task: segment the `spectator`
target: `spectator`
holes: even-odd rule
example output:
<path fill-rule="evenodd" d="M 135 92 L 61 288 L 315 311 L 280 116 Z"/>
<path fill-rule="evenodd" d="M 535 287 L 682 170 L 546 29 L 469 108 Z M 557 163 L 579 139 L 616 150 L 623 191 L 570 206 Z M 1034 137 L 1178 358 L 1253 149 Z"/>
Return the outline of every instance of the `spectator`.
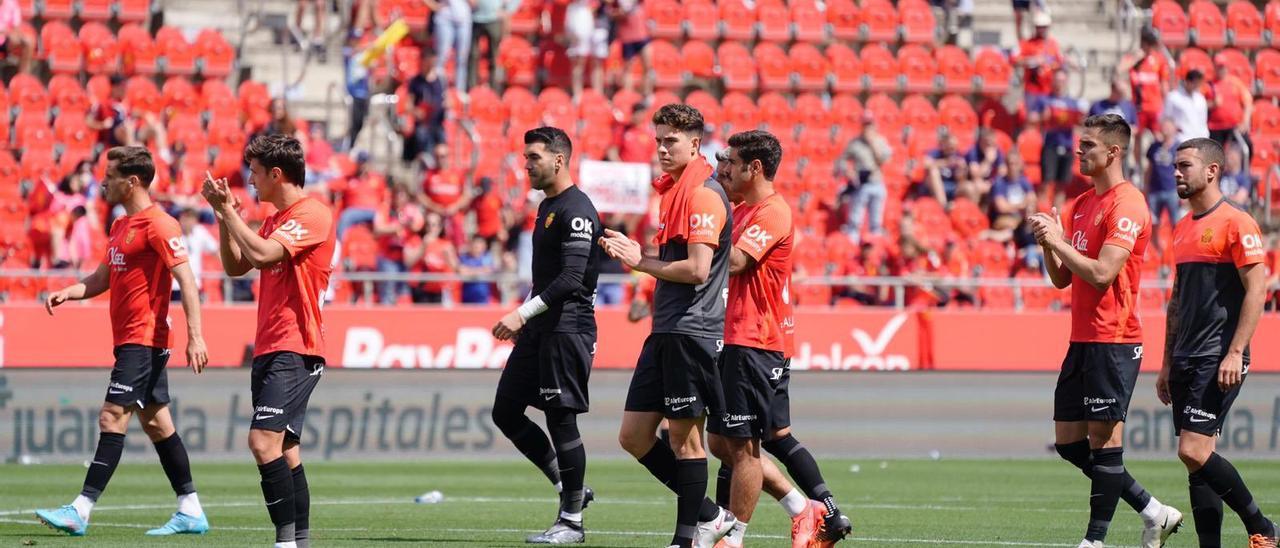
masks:
<path fill-rule="evenodd" d="M 1035 29 L 1033 37 L 1020 42 L 1017 54 L 1014 59 L 1014 64 L 1024 70 L 1023 82 L 1024 92 L 1028 101 L 1037 96 L 1045 95 L 1051 93 L 1054 74 L 1064 66 L 1064 60 L 1057 41 L 1049 35 L 1051 17 L 1047 11 L 1038 11 L 1033 18 Z"/>
<path fill-rule="evenodd" d="M 1088 111 L 1089 116 L 1108 114 L 1115 114 L 1121 116 L 1132 126 L 1138 124 L 1138 116 L 1136 107 L 1129 98 L 1128 87 L 1125 81 L 1117 77 L 1112 79 L 1108 98 L 1094 102 Z"/>
<path fill-rule="evenodd" d="M 426 209 L 441 216 L 446 229 L 454 240 L 460 244 L 462 221 L 459 213 L 469 209 L 472 198 L 466 191 L 466 173 L 462 170 L 454 167 L 451 160 L 448 146 L 443 143 L 436 145 L 434 152 L 436 168 L 426 172 L 422 187 L 421 202 Z"/>
<path fill-rule="evenodd" d="M 607 7 L 616 29 L 616 38 L 621 44 L 622 64 L 622 89 L 634 91 L 632 64 L 638 57 L 642 65 L 643 85 L 641 92 L 644 96 L 652 96 L 654 89 L 654 81 L 651 72 L 652 63 L 649 45 L 651 38 L 647 24 L 647 18 L 642 1 L 637 0 L 609 0 Z"/>
<path fill-rule="evenodd" d="M 333 179 L 339 175 L 339 171 L 334 164 L 335 153 L 333 148 L 326 137 L 326 125 L 318 123 L 313 123 L 308 125 L 309 139 L 306 157 L 306 183 L 308 187 L 315 187 L 312 185 L 326 185 Z"/>
<path fill-rule="evenodd" d="M 486 40 L 487 46 L 486 54 L 490 78 L 489 86 L 496 90 L 501 89 L 504 81 L 498 61 L 499 47 L 506 34 L 511 16 L 519 8 L 520 0 L 474 0 L 472 17 L 471 52 L 468 70 L 468 87 L 474 87 L 478 84 L 480 52 L 479 44 L 482 37 Z"/>
<path fill-rule="evenodd" d="M 1007 159 L 1007 171 L 996 179 L 990 194 L 991 202 L 991 229 L 996 232 L 996 240 L 1005 241 L 1012 237 L 1014 230 L 1024 223 L 1027 218 L 1036 212 L 1037 200 L 1034 188 L 1024 174 L 1024 162 L 1018 151 L 1011 151 Z"/>
<path fill-rule="evenodd" d="M 707 160 L 714 169 L 718 166 L 718 154 L 728 148 L 726 144 L 721 138 L 718 132 L 716 126 L 710 123 L 705 123 L 703 137 L 699 151 Z"/>
<path fill-rule="evenodd" d="M 459 264 L 459 274 L 466 276 L 491 276 L 497 272 L 497 264 L 484 238 L 477 235 L 472 237 L 465 252 L 461 254 L 458 260 Z M 486 280 L 481 281 L 467 281 L 462 283 L 461 290 L 461 300 L 463 304 L 491 304 L 493 294 L 493 282 Z"/>
<path fill-rule="evenodd" d="M 271 119 L 259 133 L 259 135 L 266 135 L 281 134 L 293 137 L 298 140 L 303 147 L 305 155 L 307 143 L 307 138 L 300 125 L 293 117 L 289 111 L 287 102 L 284 98 L 279 97 L 272 99 L 270 105 Z"/>
<path fill-rule="evenodd" d="M 1206 98 L 1209 107 L 1207 125 L 1210 137 L 1224 146 L 1237 137 L 1243 140 L 1248 149 L 1252 151 L 1252 143 L 1249 136 L 1254 100 L 1248 85 L 1228 70 L 1226 65 L 1217 65 L 1216 80 L 1206 88 L 1207 93 Z"/>
<path fill-rule="evenodd" d="M 412 137 L 405 142 L 402 153 L 402 160 L 409 162 L 416 158 L 435 160 L 428 154 L 439 145 L 445 143 L 444 125 L 446 117 L 446 83 L 440 71 L 430 70 L 414 76 L 407 84 L 409 96 L 412 102 L 410 111 L 414 117 Z M 435 66 L 437 56 L 431 48 L 423 47 L 422 52 L 422 67 Z"/>
<path fill-rule="evenodd" d="M 402 274 L 408 271 L 405 249 L 422 245 L 420 235 L 425 227 L 425 216 L 420 205 L 414 202 L 408 191 L 400 186 L 395 186 L 390 203 L 379 208 L 378 213 L 373 222 L 373 234 L 377 241 L 377 250 L 376 267 L 378 272 L 384 274 Z M 382 282 L 378 283 L 379 302 L 384 305 L 394 305 L 398 300 L 400 295 L 406 292 L 408 286 L 405 282 Z"/>
<path fill-rule="evenodd" d="M 1178 196 L 1174 162 L 1177 148 L 1181 141 L 1178 137 L 1178 131 L 1174 121 L 1165 118 L 1161 125 L 1161 131 L 1156 140 L 1147 151 L 1148 164 L 1145 189 L 1152 220 L 1152 243 L 1157 251 L 1163 256 L 1165 250 L 1161 245 L 1158 227 L 1162 222 L 1162 217 L 1167 214 L 1170 226 L 1176 225 L 1181 217 L 1180 201 Z"/>
<path fill-rule="evenodd" d="M 1237 205 L 1247 208 L 1251 205 L 1255 187 L 1255 181 L 1252 175 L 1245 167 L 1242 150 L 1235 146 L 1227 146 L 1226 151 L 1226 162 L 1220 180 L 1220 185 L 1223 195 Z"/>
<path fill-rule="evenodd" d="M 845 179 L 846 194 L 851 194 L 852 202 L 844 231 L 853 242 L 860 242 L 863 220 L 867 220 L 867 232 L 875 237 L 883 234 L 883 218 L 887 192 L 881 168 L 892 156 L 892 150 L 879 131 L 873 115 L 868 112 L 863 115 L 863 130 L 861 135 L 849 142 L 837 164 L 837 177 Z"/>
<path fill-rule="evenodd" d="M 313 12 L 313 24 L 310 39 L 303 39 L 299 37 L 299 46 L 301 50 L 315 53 L 321 63 L 326 63 L 326 55 L 324 33 L 328 2 L 324 0 L 297 0 L 294 23 L 298 33 L 302 34 L 304 13 L 309 6 Z"/>
<path fill-rule="evenodd" d="M 117 73 L 110 76 L 111 92 L 104 102 L 96 102 L 91 106 L 90 115 L 86 121 L 86 125 L 91 129 L 99 132 L 98 140 L 104 147 L 109 148 L 123 145 L 131 140 L 128 129 L 124 123 L 128 112 L 123 103 L 125 92 L 125 78 Z"/>
<path fill-rule="evenodd" d="M 1031 11 L 1031 0 L 1012 0 L 1012 7 L 1014 15 L 1015 33 L 1015 38 L 1020 41 L 1024 40 L 1024 22 L 1026 15 Z M 1042 0 L 1037 0 L 1037 5 L 1039 10 L 1043 11 L 1045 7 Z"/>
<path fill-rule="evenodd" d="M 1134 101 L 1138 111 L 1138 123 L 1134 134 L 1133 159 L 1138 172 L 1143 172 L 1144 132 L 1159 133 L 1160 120 L 1164 106 L 1164 98 L 1172 86 L 1170 61 L 1165 55 L 1157 34 L 1149 27 L 1142 30 L 1141 37 L 1141 54 L 1128 71 Z"/>
<path fill-rule="evenodd" d="M 71 213 L 66 248 L 70 267 L 79 270 L 88 270 L 101 258 L 96 256 L 94 246 L 96 242 L 105 242 L 105 235 L 93 209 L 82 206 L 76 206 Z"/>
<path fill-rule="evenodd" d="M 1028 106 L 1031 115 L 1039 121 L 1043 130 L 1043 141 L 1041 157 L 1042 184 L 1053 184 L 1058 197 L 1063 195 L 1074 174 L 1074 129 L 1083 119 L 1086 108 L 1084 101 L 1066 96 L 1067 75 L 1064 70 L 1054 74 L 1052 93 L 1039 99 Z"/>
<path fill-rule="evenodd" d="M 630 115 L 626 122 L 617 124 L 615 130 L 614 143 L 607 153 L 607 157 L 612 161 L 649 164 L 656 156 L 656 146 L 647 115 L 648 107 L 641 101 L 632 106 Z M 616 117 L 621 118 L 617 113 Z"/>
<path fill-rule="evenodd" d="M 1194 138 L 1209 137 L 1208 120 L 1208 102 L 1200 90 L 1205 78 L 1200 71 L 1192 69 L 1186 74 L 1182 86 L 1175 89 L 1166 95 L 1163 113 L 1163 118 L 1172 119 L 1178 128 L 1178 141 L 1184 141 Z"/>
<path fill-rule="evenodd" d="M 444 274 L 456 272 L 458 261 L 455 247 L 446 237 L 443 217 L 437 213 L 431 212 L 426 215 L 420 238 L 404 248 L 405 260 L 411 272 L 434 274 Z M 447 286 L 445 282 L 437 281 L 426 281 L 413 284 L 410 289 L 413 303 L 421 303 L 440 304 L 444 302 L 444 296 Z"/>
<path fill-rule="evenodd" d="M 979 130 L 978 141 L 973 149 L 966 154 L 969 170 L 969 182 L 973 187 L 968 193 L 978 197 L 987 195 L 990 191 L 992 183 L 998 178 L 1003 176 L 1007 170 L 1005 153 L 998 148 L 995 131 L 989 128 L 983 128 Z"/>
<path fill-rule="evenodd" d="M 188 262 L 195 277 L 196 288 L 202 291 L 204 266 L 203 261 L 206 254 L 215 254 L 219 252 L 219 244 L 217 238 L 211 234 L 207 227 L 199 223 L 199 212 L 192 208 L 185 208 L 179 213 L 178 218 L 182 234 L 182 238 L 188 254 Z M 181 296 L 179 288 L 175 282 L 172 291 L 171 300 L 180 300 Z"/>
<path fill-rule="evenodd" d="M 34 45 L 21 33 L 22 15 L 18 0 L 1 0 L 0 5 L 0 58 L 16 57 L 18 61 L 17 70 L 22 73 L 31 73 Z"/>
<path fill-rule="evenodd" d="M 340 204 L 341 211 L 335 232 L 340 240 L 352 225 L 363 223 L 372 225 L 381 203 L 385 203 L 387 192 L 387 181 L 379 174 L 369 169 L 369 153 L 360 150 L 355 157 L 356 171 L 352 176 L 342 181 L 336 181 L 330 187 L 333 202 Z"/>
<path fill-rule="evenodd" d="M 580 98 L 584 88 L 585 73 L 588 61 L 593 59 L 592 68 L 591 85 L 594 90 L 603 92 L 603 64 L 609 53 L 608 22 L 602 17 L 603 11 L 597 8 L 595 0 L 569 0 L 565 13 L 564 27 L 568 44 L 566 52 L 572 63 L 572 93 L 575 101 Z"/>
<path fill-rule="evenodd" d="M 477 193 L 471 202 L 470 209 L 475 215 L 476 228 L 475 234 L 484 239 L 487 246 L 492 248 L 500 243 L 500 238 L 504 235 L 502 213 L 503 206 L 502 199 L 493 188 L 493 180 L 488 177 L 482 177 L 478 183 Z"/>
<path fill-rule="evenodd" d="M 369 110 L 370 100 L 370 75 L 368 69 L 360 60 L 363 52 L 359 45 L 359 35 L 353 35 L 343 49 L 344 59 L 344 77 L 346 88 L 351 100 L 348 130 L 343 149 L 348 150 L 355 147 L 356 140 L 363 126 Z M 362 4 L 372 4 L 374 0 L 365 0 Z M 427 70 L 428 65 L 423 65 L 423 70 Z"/>
<path fill-rule="evenodd" d="M 929 152 L 925 162 L 926 177 L 924 188 L 927 194 L 931 196 L 945 207 L 955 198 L 957 189 L 960 183 L 968 180 L 967 165 L 965 157 L 957 148 L 957 140 L 954 134 L 947 133 L 940 141 L 940 148 Z"/>
<path fill-rule="evenodd" d="M 472 27 L 472 5 L 470 0 L 441 0 L 440 10 L 433 14 L 435 39 L 435 50 L 438 55 L 433 65 L 436 76 L 443 79 L 446 74 L 446 64 L 453 53 L 455 64 L 455 76 L 454 85 L 461 98 L 466 102 L 468 78 L 467 69 L 469 65 Z M 424 65 L 422 70 L 427 70 L 428 65 Z"/>

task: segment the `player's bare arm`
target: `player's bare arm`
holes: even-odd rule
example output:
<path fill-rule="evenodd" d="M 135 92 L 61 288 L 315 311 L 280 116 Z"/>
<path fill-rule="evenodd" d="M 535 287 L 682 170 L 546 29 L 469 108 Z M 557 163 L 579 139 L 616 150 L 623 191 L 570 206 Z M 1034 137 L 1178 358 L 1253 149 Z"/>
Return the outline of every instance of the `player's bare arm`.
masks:
<path fill-rule="evenodd" d="M 53 309 L 67 301 L 88 299 L 100 295 L 108 289 L 110 276 L 106 263 L 102 263 L 95 271 L 74 284 L 51 294 L 46 298 L 45 307 L 49 315 L 53 315 Z"/>
<path fill-rule="evenodd" d="M 1039 237 L 1038 227 L 1046 223 L 1054 223 L 1061 227 L 1061 221 L 1056 207 L 1050 216 L 1033 213 L 1028 219 L 1032 229 L 1037 234 L 1037 243 L 1041 244 L 1047 273 L 1056 289 L 1064 289 L 1070 286 L 1072 279 L 1071 271 L 1067 269 L 1048 243 Z"/>
<path fill-rule="evenodd" d="M 248 269 L 240 271 L 246 261 L 252 268 L 262 269 L 267 268 L 288 257 L 287 251 L 281 243 L 260 236 L 240 217 L 235 208 L 236 203 L 224 180 L 217 182 L 207 178 L 202 192 L 213 208 L 219 219 L 220 241 L 225 270 L 232 276 L 243 275 Z M 234 244 L 239 252 L 239 258 L 232 254 L 229 258 L 230 246 L 225 244 Z M 225 260 L 231 258 L 233 264 L 229 266 Z M 224 236 L 229 238 L 229 242 L 221 241 Z"/>
<path fill-rule="evenodd" d="M 605 229 L 605 236 L 601 238 L 600 243 L 609 256 L 620 261 L 631 269 L 647 273 L 665 281 L 695 285 L 705 283 L 710 274 L 710 268 L 714 253 L 714 248 L 708 244 L 697 243 L 689 245 L 688 250 L 689 257 L 683 260 L 667 262 L 643 254 L 639 243 L 611 229 Z"/>
<path fill-rule="evenodd" d="M 239 204 L 234 195 L 230 193 L 228 184 L 225 179 L 214 180 L 208 172 L 202 187 L 201 194 L 214 210 L 219 229 L 219 249 L 220 261 L 226 274 L 233 277 L 242 276 L 250 271 L 253 267 L 246 259 L 240 248 L 232 238 L 227 223 L 229 217 L 240 218 L 236 210 Z"/>
<path fill-rule="evenodd" d="M 1218 382 L 1222 391 L 1227 391 L 1243 382 L 1243 362 L 1244 350 L 1252 338 L 1260 319 L 1266 299 L 1266 280 L 1265 267 L 1259 263 L 1239 267 L 1238 271 L 1245 290 L 1245 296 L 1241 305 L 1240 318 L 1226 354 L 1218 369 Z"/>
<path fill-rule="evenodd" d="M 1175 285 L 1167 306 L 1165 340 L 1162 365 L 1156 380 L 1156 390 L 1159 400 L 1166 405 L 1171 404 L 1171 394 L 1169 384 L 1169 380 L 1172 364 L 1172 355 L 1176 338 L 1175 335 L 1178 328 L 1178 318 L 1181 296 L 1177 285 Z"/>
<path fill-rule="evenodd" d="M 1097 259 L 1091 259 L 1082 254 L 1066 241 L 1060 219 L 1043 213 L 1037 213 L 1032 219 L 1037 241 L 1049 251 L 1071 272 L 1099 290 L 1106 290 L 1113 282 L 1131 254 L 1129 250 L 1116 245 L 1104 244 Z"/>
<path fill-rule="evenodd" d="M 180 290 L 182 304 L 187 323 L 188 339 L 188 345 L 186 351 L 187 362 L 196 374 L 201 373 L 208 362 L 207 349 L 202 333 L 202 322 L 199 297 L 199 293 L 193 271 L 187 261 L 174 267 L 172 273 L 176 279 Z"/>
<path fill-rule="evenodd" d="M 755 259 L 745 252 L 735 246 L 730 252 L 729 271 L 730 276 L 737 275 L 754 267 L 756 262 Z"/>

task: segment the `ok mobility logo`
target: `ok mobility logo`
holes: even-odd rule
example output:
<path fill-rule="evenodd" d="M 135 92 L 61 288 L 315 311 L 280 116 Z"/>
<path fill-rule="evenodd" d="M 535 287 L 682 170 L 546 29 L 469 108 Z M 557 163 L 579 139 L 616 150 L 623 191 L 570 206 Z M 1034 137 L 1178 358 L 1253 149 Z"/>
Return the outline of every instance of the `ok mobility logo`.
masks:
<path fill-rule="evenodd" d="M 909 370 L 912 366 L 911 360 L 904 354 L 886 354 L 887 348 L 909 318 L 908 313 L 900 313 L 895 315 L 874 335 L 860 328 L 853 328 L 849 334 L 858 348 L 856 352 L 848 352 L 842 342 L 834 342 L 825 352 L 821 349 L 815 349 L 811 343 L 802 343 L 793 361 L 792 368 L 798 370 Z"/>

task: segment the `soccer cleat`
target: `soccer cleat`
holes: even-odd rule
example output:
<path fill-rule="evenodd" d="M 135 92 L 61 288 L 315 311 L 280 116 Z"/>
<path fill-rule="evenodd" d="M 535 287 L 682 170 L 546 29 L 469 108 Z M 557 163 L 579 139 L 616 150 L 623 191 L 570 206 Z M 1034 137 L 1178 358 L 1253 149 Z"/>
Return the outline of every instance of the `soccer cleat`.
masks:
<path fill-rule="evenodd" d="M 815 535 L 822 523 L 822 518 L 826 507 L 820 502 L 810 500 L 804 511 L 798 515 L 792 518 L 791 536 L 792 540 L 792 548 L 808 548 L 813 540 Z"/>
<path fill-rule="evenodd" d="M 831 516 L 820 515 L 818 519 L 821 521 L 810 545 L 822 548 L 830 548 L 850 534 L 852 529 L 851 523 L 848 517 L 841 513 L 837 513 Z M 818 503 L 814 510 L 825 510 L 825 505 Z"/>
<path fill-rule="evenodd" d="M 737 521 L 736 517 L 728 510 L 721 507 L 719 514 L 712 521 L 704 522 L 698 522 L 693 544 L 694 548 L 714 548 L 717 542 L 729 533 Z"/>
<path fill-rule="evenodd" d="M 1096 541 L 1082 540 L 1077 548 L 1104 548 L 1104 544 L 1100 541 Z"/>
<path fill-rule="evenodd" d="M 585 533 L 581 524 L 572 522 L 564 519 L 557 519 L 557 521 L 548 529 L 542 533 L 530 536 L 526 538 L 526 543 L 531 544 L 566 544 L 583 543 L 585 540 Z"/>
<path fill-rule="evenodd" d="M 1164 546 L 1167 539 L 1173 534 L 1179 531 L 1183 520 L 1183 514 L 1172 506 L 1164 505 L 1156 519 L 1150 524 L 1144 527 L 1141 544 L 1143 548 L 1160 548 Z"/>
<path fill-rule="evenodd" d="M 83 536 L 87 533 L 88 522 L 80 517 L 73 505 L 65 505 L 55 510 L 36 510 L 36 516 L 41 522 L 54 529 L 75 536 Z"/>
<path fill-rule="evenodd" d="M 1277 538 L 1274 536 L 1268 537 L 1260 534 L 1250 535 L 1248 547 L 1251 548 L 1277 548 Z"/>
<path fill-rule="evenodd" d="M 203 534 L 209 531 L 209 524 L 206 516 L 202 514 L 201 516 L 195 517 L 179 512 L 175 512 L 167 523 L 158 528 L 147 531 L 145 534 L 149 536 L 162 536 L 178 534 Z"/>

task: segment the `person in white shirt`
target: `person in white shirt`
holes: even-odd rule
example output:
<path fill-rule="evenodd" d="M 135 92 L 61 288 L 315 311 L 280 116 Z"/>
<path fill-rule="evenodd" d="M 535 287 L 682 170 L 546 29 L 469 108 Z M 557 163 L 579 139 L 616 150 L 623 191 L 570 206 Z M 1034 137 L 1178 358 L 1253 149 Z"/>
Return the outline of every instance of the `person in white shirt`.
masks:
<path fill-rule="evenodd" d="M 1200 90 L 1204 80 L 1204 75 L 1198 70 L 1190 70 L 1185 77 L 1183 85 L 1170 91 L 1166 96 L 1162 117 L 1173 120 L 1178 129 L 1177 139 L 1180 143 L 1193 138 L 1205 138 L 1209 137 L 1208 120 L 1208 102 Z"/>
<path fill-rule="evenodd" d="M 178 216 L 184 243 L 188 252 L 188 261 L 195 276 L 195 287 L 201 291 L 204 283 L 201 275 L 203 271 L 202 264 L 205 253 L 217 253 L 219 249 L 217 237 L 213 236 L 206 227 L 199 222 L 199 213 L 194 209 L 188 208 L 182 210 Z M 180 300 L 180 291 L 176 285 L 173 289 L 172 300 Z"/>

